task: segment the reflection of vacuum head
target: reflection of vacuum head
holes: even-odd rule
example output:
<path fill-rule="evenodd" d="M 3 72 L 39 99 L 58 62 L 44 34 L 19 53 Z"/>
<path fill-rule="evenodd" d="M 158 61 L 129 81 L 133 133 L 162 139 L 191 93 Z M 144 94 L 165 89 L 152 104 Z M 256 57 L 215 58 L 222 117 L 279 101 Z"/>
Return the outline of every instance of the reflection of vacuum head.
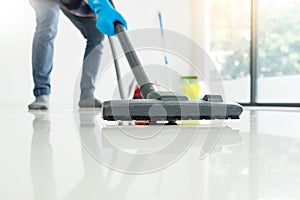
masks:
<path fill-rule="evenodd" d="M 208 154 L 221 152 L 224 146 L 230 146 L 240 144 L 242 140 L 242 136 L 239 134 L 239 130 L 234 130 L 230 127 L 227 126 L 223 127 L 215 127 L 207 125 L 202 125 L 201 127 L 197 126 L 166 126 L 162 127 L 150 126 L 137 127 L 131 126 L 123 126 L 121 129 L 109 126 L 102 129 L 102 145 L 106 148 L 113 148 L 117 147 L 121 150 L 127 151 L 132 150 L 138 150 L 139 152 L 148 151 L 156 151 L 163 147 L 165 147 L 181 137 L 195 139 L 190 142 L 191 146 L 190 147 L 200 152 L 200 158 L 205 158 Z M 179 139 L 173 147 L 171 144 L 168 153 L 182 153 L 176 151 L 184 149 L 179 147 L 188 144 L 184 141 L 181 143 Z M 154 135 L 157 131 L 161 134 Z"/>
<path fill-rule="evenodd" d="M 224 146 L 229 146 L 238 144 L 243 140 L 238 131 L 226 126 L 225 127 L 218 123 L 187 126 L 182 125 L 178 126 L 159 126 L 155 125 L 145 126 L 126 126 L 112 125 L 101 126 L 97 120 L 97 114 L 94 112 L 78 112 L 76 119 L 79 126 L 79 130 L 81 141 L 83 145 L 92 156 L 101 163 L 114 169 L 131 173 L 153 172 L 172 163 L 184 155 L 188 150 L 195 155 L 195 159 L 204 159 L 209 155 L 221 152 Z"/>
<path fill-rule="evenodd" d="M 158 91 L 153 83 L 149 79 L 128 37 L 122 24 L 117 22 L 115 24 L 115 29 L 119 40 L 128 62 L 140 89 L 140 94 L 143 99 L 133 100 L 121 100 L 104 102 L 103 107 L 103 119 L 111 121 L 123 120 L 124 121 L 137 120 L 164 121 L 191 120 L 210 119 L 238 119 L 243 110 L 240 105 L 233 103 L 227 104 L 218 100 L 222 97 L 218 97 L 215 101 L 215 95 L 208 95 L 207 98 L 200 101 L 192 101 L 186 96 L 172 92 Z M 114 49 L 113 44 L 111 40 L 112 52 Z M 119 85 L 120 83 L 120 79 L 118 79 Z M 118 59 L 114 58 L 115 62 Z"/>

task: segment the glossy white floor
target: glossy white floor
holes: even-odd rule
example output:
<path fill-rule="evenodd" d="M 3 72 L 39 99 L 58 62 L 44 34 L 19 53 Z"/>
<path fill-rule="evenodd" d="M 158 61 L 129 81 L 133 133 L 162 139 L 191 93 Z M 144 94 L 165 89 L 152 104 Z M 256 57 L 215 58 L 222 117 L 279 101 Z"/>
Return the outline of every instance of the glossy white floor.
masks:
<path fill-rule="evenodd" d="M 300 199 L 300 109 L 259 109 L 249 108 L 245 110 L 240 120 L 228 121 L 220 128 L 218 124 L 203 122 L 197 125 L 135 127 L 131 126 L 115 126 L 111 124 L 103 124 L 100 114 L 88 111 L 75 112 L 62 108 L 55 108 L 48 112 L 29 113 L 23 108 L 12 109 L 8 108 L 0 108 L 0 200 L 30 199 L 43 200 L 69 199 L 74 200 L 91 200 L 95 199 L 116 200 L 176 200 L 235 199 L 240 200 L 255 199 L 260 200 L 267 199 Z"/>

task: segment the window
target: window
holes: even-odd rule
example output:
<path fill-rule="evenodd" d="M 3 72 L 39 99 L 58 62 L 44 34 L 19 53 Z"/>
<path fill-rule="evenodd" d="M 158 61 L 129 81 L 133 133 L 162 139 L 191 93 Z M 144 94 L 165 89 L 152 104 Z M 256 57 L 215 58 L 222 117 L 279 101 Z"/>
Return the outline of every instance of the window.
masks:
<path fill-rule="evenodd" d="M 251 32 L 250 30 L 251 4 L 250 0 L 211 0 L 210 4 L 211 38 L 211 55 L 215 62 L 222 76 L 225 90 L 226 99 L 230 101 L 234 101 L 246 103 L 250 103 L 250 46 Z"/>
<path fill-rule="evenodd" d="M 262 103 L 300 103 L 300 36 L 300 0 L 294 0 L 283 1 L 277 0 L 261 0 L 256 2 L 257 4 L 257 69 L 258 76 L 257 85 L 257 102 Z"/>

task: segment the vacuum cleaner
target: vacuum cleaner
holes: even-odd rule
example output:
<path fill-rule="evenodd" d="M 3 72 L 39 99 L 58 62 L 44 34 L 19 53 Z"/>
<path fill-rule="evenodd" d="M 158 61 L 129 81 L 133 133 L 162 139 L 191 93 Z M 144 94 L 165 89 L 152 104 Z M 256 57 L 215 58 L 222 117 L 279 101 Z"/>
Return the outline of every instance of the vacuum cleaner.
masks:
<path fill-rule="evenodd" d="M 115 22 L 114 25 L 117 36 L 135 79 L 140 89 L 140 93 L 143 99 L 136 99 L 126 100 L 126 99 L 106 101 L 103 104 L 103 109 L 102 116 L 104 120 L 111 121 L 149 121 L 154 123 L 160 121 L 166 121 L 170 124 L 176 124 L 176 121 L 187 120 L 195 120 L 234 119 L 238 119 L 243 111 L 243 109 L 238 103 L 224 103 L 221 95 L 205 95 L 202 100 L 190 100 L 187 96 L 171 91 L 158 91 L 154 84 L 149 78 L 145 70 L 136 53 L 123 25 L 119 22 Z M 117 59 L 114 52 L 114 48 L 111 39 L 110 39 L 117 75 L 117 77 L 120 77 L 116 62 Z M 119 90 L 120 88 L 120 79 L 118 78 Z M 113 2 L 110 3 L 114 6 Z"/>

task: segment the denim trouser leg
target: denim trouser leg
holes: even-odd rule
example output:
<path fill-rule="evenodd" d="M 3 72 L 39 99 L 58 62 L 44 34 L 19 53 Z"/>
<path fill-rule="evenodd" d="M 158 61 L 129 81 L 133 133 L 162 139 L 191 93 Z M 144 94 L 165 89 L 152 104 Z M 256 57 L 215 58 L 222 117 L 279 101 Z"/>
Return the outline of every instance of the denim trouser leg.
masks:
<path fill-rule="evenodd" d="M 80 31 L 84 37 L 87 41 L 84 57 L 82 72 L 80 86 L 81 91 L 80 98 L 83 99 L 94 97 L 95 85 L 95 81 L 99 67 L 101 58 L 103 46 L 101 42 L 104 40 L 104 35 L 96 29 L 96 25 L 97 17 L 81 17 L 75 16 L 63 10 L 64 13 Z"/>
<path fill-rule="evenodd" d="M 30 0 L 30 2 L 35 11 L 36 15 L 36 28 L 33 41 L 32 48 L 32 61 L 33 77 L 35 86 L 33 91 L 35 96 L 44 95 L 50 94 L 50 75 L 53 65 L 53 45 L 55 37 L 57 33 L 57 27 L 59 15 L 59 8 L 56 4 L 49 0 Z"/>

